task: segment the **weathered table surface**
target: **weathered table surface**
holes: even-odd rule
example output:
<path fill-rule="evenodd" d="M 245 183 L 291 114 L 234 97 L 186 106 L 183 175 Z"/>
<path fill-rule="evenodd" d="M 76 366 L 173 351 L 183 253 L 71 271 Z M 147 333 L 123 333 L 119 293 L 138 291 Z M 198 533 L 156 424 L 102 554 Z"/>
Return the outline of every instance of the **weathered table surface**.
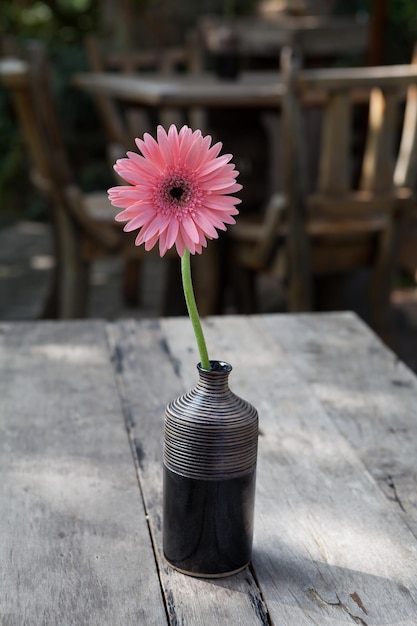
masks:
<path fill-rule="evenodd" d="M 259 408 L 260 429 L 253 559 L 250 568 L 231 578 L 207 581 L 182 575 L 166 566 L 161 553 L 161 451 L 164 408 L 169 400 L 193 386 L 197 379 L 195 343 L 188 319 L 1 323 L 0 328 L 0 464 L 0 621 L 3 626 L 64 625 L 255 625 L 417 624 L 417 379 L 355 316 L 339 314 L 207 318 L 205 325 L 211 356 L 231 361 L 234 368 L 230 378 L 231 388 Z"/>

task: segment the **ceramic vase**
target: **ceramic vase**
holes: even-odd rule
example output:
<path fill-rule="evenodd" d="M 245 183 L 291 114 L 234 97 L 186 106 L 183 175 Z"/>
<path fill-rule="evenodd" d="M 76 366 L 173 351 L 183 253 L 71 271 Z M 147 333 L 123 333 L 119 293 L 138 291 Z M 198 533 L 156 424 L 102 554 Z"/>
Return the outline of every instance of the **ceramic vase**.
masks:
<path fill-rule="evenodd" d="M 258 414 L 254 407 L 234 394 L 229 387 L 229 375 L 232 369 L 230 364 L 220 361 L 212 361 L 210 371 L 198 367 L 199 379 L 195 388 L 171 402 L 166 408 L 164 434 L 163 543 L 165 558 L 171 566 L 183 573 L 206 578 L 224 577 L 241 571 L 250 561 L 252 547 L 258 431 Z"/>

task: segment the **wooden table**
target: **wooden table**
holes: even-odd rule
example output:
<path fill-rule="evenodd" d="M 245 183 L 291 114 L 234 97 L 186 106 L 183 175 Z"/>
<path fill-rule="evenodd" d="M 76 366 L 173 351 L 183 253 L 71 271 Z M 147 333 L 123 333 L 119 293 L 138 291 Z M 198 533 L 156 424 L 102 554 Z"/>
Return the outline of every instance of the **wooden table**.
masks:
<path fill-rule="evenodd" d="M 229 360 L 233 365 L 231 388 L 259 408 L 260 428 L 253 560 L 250 568 L 231 578 L 207 581 L 184 576 L 166 566 L 161 553 L 161 450 L 164 407 L 169 400 L 195 385 L 197 357 L 189 319 L 1 323 L 0 328 L 0 433 L 2 477 L 0 485 L 0 611 L 3 625 L 94 625 L 263 625 L 417 624 L 417 403 L 417 378 L 351 313 L 208 318 L 204 323 L 212 356 Z"/>
<path fill-rule="evenodd" d="M 197 33 L 205 48 L 210 52 L 223 51 L 225 46 L 230 45 L 230 39 L 224 39 L 228 32 L 233 36 L 233 48 L 244 58 L 277 59 L 283 47 L 287 45 L 299 47 L 307 63 L 322 60 L 333 61 L 338 58 L 348 55 L 355 55 L 363 56 L 368 46 L 369 36 L 369 24 L 350 16 L 298 15 L 300 16 L 280 14 L 273 17 L 266 14 L 257 17 L 249 16 L 230 19 L 216 15 L 202 16 L 197 25 Z"/>
<path fill-rule="evenodd" d="M 210 73 L 194 74 L 157 74 L 126 75 L 109 72 L 85 72 L 74 75 L 73 80 L 74 85 L 90 93 L 102 93 L 126 102 L 144 106 L 157 107 L 189 108 L 194 107 L 227 108 L 278 108 L 284 88 L 280 78 L 277 59 L 277 71 L 258 71 L 244 72 L 235 80 L 223 80 Z"/>

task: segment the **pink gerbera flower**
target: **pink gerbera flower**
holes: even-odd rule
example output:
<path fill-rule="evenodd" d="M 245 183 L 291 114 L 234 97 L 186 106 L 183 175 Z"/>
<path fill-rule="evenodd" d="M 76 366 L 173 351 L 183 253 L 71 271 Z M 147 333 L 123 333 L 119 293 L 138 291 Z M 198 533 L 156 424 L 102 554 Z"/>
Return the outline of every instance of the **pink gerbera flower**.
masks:
<path fill-rule="evenodd" d="M 193 131 L 184 125 L 179 132 L 172 124 L 168 132 L 160 125 L 157 130 L 157 141 L 150 135 L 146 133 L 143 140 L 136 138 L 136 144 L 143 156 L 129 151 L 126 158 L 117 160 L 114 169 L 129 185 L 113 187 L 109 191 L 110 202 L 116 207 L 123 209 L 114 219 L 126 223 L 124 230 L 129 232 L 140 228 L 135 241 L 136 245 L 145 244 L 145 249 L 150 250 L 159 241 L 159 250 L 162 257 L 175 243 L 179 256 L 183 256 L 185 249 L 192 253 L 201 253 L 203 247 L 207 245 L 207 239 L 218 238 L 217 229 L 226 230 L 226 225 L 235 223 L 234 215 L 239 214 L 235 206 L 241 202 L 238 198 L 228 195 L 240 190 L 242 186 L 236 182 L 238 172 L 230 161 L 233 155 L 218 156 L 222 147 L 220 142 L 210 147 L 211 137 L 202 135 L 200 130 Z"/>

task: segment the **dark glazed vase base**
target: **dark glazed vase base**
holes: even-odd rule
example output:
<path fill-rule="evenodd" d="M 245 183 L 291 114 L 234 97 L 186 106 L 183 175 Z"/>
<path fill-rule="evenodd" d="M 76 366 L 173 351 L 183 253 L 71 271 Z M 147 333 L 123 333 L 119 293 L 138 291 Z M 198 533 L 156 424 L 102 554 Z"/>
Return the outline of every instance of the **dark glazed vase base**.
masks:
<path fill-rule="evenodd" d="M 168 563 L 177 570 L 192 576 L 208 578 L 217 578 L 229 576 L 245 568 L 250 561 L 251 555 L 253 528 L 253 511 L 255 491 L 255 471 L 240 477 L 226 480 L 212 481 L 193 479 L 181 476 L 164 467 L 164 556 Z"/>
<path fill-rule="evenodd" d="M 242 566 L 234 570 L 227 572 L 215 574 L 211 574 L 199 573 L 192 571 L 185 570 L 178 567 L 173 564 L 167 559 L 165 555 L 164 555 L 166 563 L 173 569 L 177 571 L 182 574 L 198 578 L 213 579 L 225 578 L 229 576 L 232 576 L 244 570 L 249 564 L 249 562 Z"/>

